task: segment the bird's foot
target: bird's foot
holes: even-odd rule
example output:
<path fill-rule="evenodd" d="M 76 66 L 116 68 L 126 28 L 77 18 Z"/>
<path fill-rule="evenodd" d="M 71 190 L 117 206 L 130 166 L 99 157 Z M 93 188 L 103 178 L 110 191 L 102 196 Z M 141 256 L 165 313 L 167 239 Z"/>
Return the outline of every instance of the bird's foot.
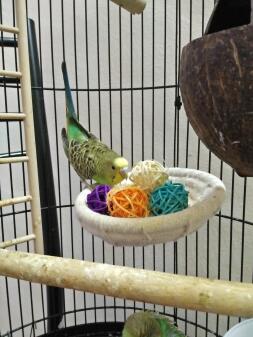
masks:
<path fill-rule="evenodd" d="M 98 185 L 100 184 L 96 183 L 90 184 L 86 181 L 83 181 L 84 184 L 86 189 L 88 189 L 92 190 Z"/>

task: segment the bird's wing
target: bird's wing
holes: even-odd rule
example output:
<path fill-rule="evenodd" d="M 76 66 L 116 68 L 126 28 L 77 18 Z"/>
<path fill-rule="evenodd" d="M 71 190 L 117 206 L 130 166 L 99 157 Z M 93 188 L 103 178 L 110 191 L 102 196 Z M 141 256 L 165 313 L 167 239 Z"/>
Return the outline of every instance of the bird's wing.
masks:
<path fill-rule="evenodd" d="M 157 319 L 160 325 L 161 332 L 161 336 L 164 337 L 187 337 L 165 316 L 160 316 L 160 318 L 158 317 Z"/>
<path fill-rule="evenodd" d="M 70 161 L 72 165 L 78 174 L 83 180 L 88 179 L 92 179 L 92 178 L 96 173 L 96 157 L 92 147 L 89 140 L 84 142 L 79 142 L 75 140 L 70 141 L 69 153 Z"/>
<path fill-rule="evenodd" d="M 67 136 L 66 130 L 64 127 L 61 132 L 61 134 L 63 145 L 64 151 L 67 157 L 68 159 L 69 157 L 69 144 Z"/>

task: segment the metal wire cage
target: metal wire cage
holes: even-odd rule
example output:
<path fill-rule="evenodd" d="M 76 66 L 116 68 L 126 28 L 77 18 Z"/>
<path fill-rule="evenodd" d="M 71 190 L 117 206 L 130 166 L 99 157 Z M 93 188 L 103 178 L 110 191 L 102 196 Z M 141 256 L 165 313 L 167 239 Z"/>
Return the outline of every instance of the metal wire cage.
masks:
<path fill-rule="evenodd" d="M 191 40 L 202 35 L 214 4 L 212 0 L 196 0 L 182 1 L 150 0 L 143 14 L 134 16 L 109 1 L 77 0 L 72 1 L 54 0 L 27 0 L 27 16 L 33 20 L 28 23 L 30 59 L 40 186 L 42 213 L 45 253 L 78 259 L 151 270 L 252 283 L 253 240 L 252 203 L 253 178 L 242 178 L 210 152 L 198 139 L 188 122 L 181 102 L 178 79 L 181 47 Z M 60 65 L 63 59 L 67 62 L 72 90 L 79 118 L 84 125 L 111 147 L 128 158 L 131 165 L 139 160 L 152 158 L 169 166 L 190 167 L 210 172 L 222 179 L 227 189 L 227 198 L 221 211 L 197 232 L 172 243 L 143 247 L 114 247 L 93 236 L 81 228 L 75 216 L 74 201 L 82 187 L 77 176 L 69 166 L 62 147 L 60 132 L 65 123 L 65 103 Z M 120 335 L 123 321 L 135 310 L 150 309 L 169 315 L 188 336 L 221 336 L 241 318 L 167 307 L 71 290 L 52 288 L 9 278 L 0 277 L 0 331 L 3 336 L 39 336 L 47 333 L 51 336 Z M 31 228 L 29 204 L 23 203 L 0 209 L 0 241 L 28 234 Z M 28 180 L 25 163 L 13 163 L 1 166 L 0 187 L 0 200 L 26 193 Z M 0 125 L 0 157 L 25 155 L 24 130 L 20 121 L 13 123 L 3 121 Z M 0 89 L 0 112 L 20 111 L 20 82 L 1 78 Z M 7 34 L 1 34 L 1 69 L 18 69 L 17 41 Z M 0 0 L 0 22 L 15 27 L 15 0 Z M 24 243 L 13 248 L 29 252 L 33 250 L 31 243 Z M 65 330 L 54 333 L 59 323 Z M 42 116 L 45 109 L 46 119 Z"/>

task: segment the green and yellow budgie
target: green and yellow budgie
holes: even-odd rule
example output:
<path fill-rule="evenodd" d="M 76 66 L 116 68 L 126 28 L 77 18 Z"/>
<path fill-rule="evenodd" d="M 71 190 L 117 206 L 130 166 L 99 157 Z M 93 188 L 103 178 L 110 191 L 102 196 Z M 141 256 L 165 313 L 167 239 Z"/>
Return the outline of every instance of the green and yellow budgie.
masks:
<path fill-rule="evenodd" d="M 126 171 L 128 164 L 127 160 L 108 148 L 108 146 L 104 144 L 96 137 L 85 129 L 79 122 L 76 115 L 72 98 L 68 77 L 65 61 L 62 64 L 62 70 L 65 87 L 66 105 L 66 129 L 62 128 L 62 139 L 65 153 L 72 166 L 83 182 L 87 184 L 86 179 L 94 179 L 99 184 L 106 184 L 112 186 L 121 182 L 127 175 Z"/>
<path fill-rule="evenodd" d="M 142 312 L 137 312 L 129 316 L 129 317 L 125 323 L 122 333 L 122 337 L 186 337 L 176 326 L 171 323 L 167 317 L 152 312 L 146 311 L 140 311 Z"/>

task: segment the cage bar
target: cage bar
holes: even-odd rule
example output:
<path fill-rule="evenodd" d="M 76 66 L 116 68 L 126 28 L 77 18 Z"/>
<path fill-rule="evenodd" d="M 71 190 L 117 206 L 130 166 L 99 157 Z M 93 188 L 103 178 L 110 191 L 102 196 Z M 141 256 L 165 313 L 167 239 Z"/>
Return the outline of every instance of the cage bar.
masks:
<path fill-rule="evenodd" d="M 17 39 L 15 39 L 12 37 L 0 37 L 0 47 L 9 47 L 14 48 L 12 47 L 17 47 Z"/>

